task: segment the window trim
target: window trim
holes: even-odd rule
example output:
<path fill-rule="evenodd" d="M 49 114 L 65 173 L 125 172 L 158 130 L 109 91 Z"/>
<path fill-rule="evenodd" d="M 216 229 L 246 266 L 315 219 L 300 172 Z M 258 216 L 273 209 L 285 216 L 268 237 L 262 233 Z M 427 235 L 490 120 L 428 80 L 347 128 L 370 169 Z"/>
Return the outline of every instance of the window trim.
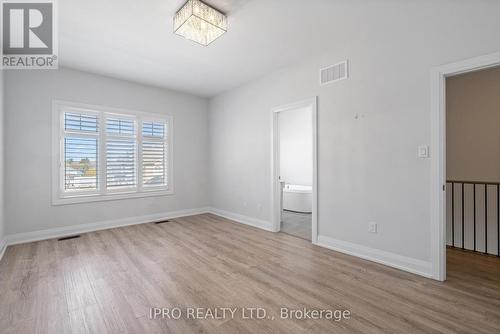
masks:
<path fill-rule="evenodd" d="M 169 115 L 156 114 L 118 108 L 58 100 L 52 100 L 52 205 L 60 205 L 115 200 L 174 195 L 173 142 L 173 117 Z M 96 136 L 98 140 L 98 149 L 100 153 L 98 157 L 98 185 L 97 190 L 87 191 L 80 191 L 74 194 L 69 194 L 64 189 L 64 174 L 62 170 L 64 155 L 64 138 L 65 132 L 63 125 L 64 112 L 68 109 L 72 109 L 98 115 L 100 129 Z M 105 144 L 106 116 L 116 114 L 136 119 L 136 179 L 137 185 L 133 188 L 117 190 L 106 190 L 105 165 Z M 166 156 L 165 173 L 167 180 L 167 186 L 142 187 L 142 122 L 152 120 L 161 121 L 167 124 L 165 141 L 166 145 Z"/>

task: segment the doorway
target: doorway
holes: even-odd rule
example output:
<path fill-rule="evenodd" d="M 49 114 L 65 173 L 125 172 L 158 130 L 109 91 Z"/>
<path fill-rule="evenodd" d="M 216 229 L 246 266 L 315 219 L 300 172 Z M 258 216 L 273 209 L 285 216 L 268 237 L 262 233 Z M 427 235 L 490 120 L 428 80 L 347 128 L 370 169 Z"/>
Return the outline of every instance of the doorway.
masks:
<path fill-rule="evenodd" d="M 317 175 L 316 171 L 317 165 L 317 141 L 316 137 L 317 129 L 317 105 L 316 98 L 294 103 L 272 109 L 272 185 L 273 231 L 280 231 L 316 243 L 317 239 Z"/>
<path fill-rule="evenodd" d="M 452 103 L 449 99 L 447 88 L 449 83 L 460 80 L 459 76 L 470 74 L 474 76 L 481 71 L 492 69 L 500 66 L 500 53 L 495 53 L 437 67 L 432 72 L 432 92 L 433 122 L 432 126 L 434 154 L 433 161 L 431 204 L 433 214 L 431 225 L 433 278 L 442 281 L 446 280 L 447 246 L 451 257 L 456 256 L 456 251 L 478 251 L 485 254 L 500 255 L 499 241 L 500 237 L 500 185 L 489 176 L 480 177 L 483 171 L 476 171 L 473 176 L 468 165 L 473 159 L 464 163 L 462 156 L 469 158 L 472 156 L 463 155 L 465 148 L 464 143 L 460 144 L 463 129 L 463 125 L 470 125 L 478 115 L 473 116 L 463 124 L 461 130 L 457 131 L 460 127 L 454 129 L 452 133 L 447 133 L 447 125 L 464 122 L 464 115 L 448 119 L 448 108 Z M 473 155 L 480 153 L 476 148 L 467 150 Z M 449 147 L 448 140 L 456 140 L 455 147 Z M 455 105 L 463 107 L 463 102 L 457 101 Z M 477 132 L 479 137 L 484 134 L 484 129 Z M 460 97 L 461 93 L 455 94 Z M 457 173 L 464 176 L 459 177 Z M 481 167 L 485 167 L 483 162 Z M 473 109 L 477 108 L 476 104 Z"/>
<path fill-rule="evenodd" d="M 460 266 L 472 269 L 483 266 L 484 257 L 488 255 L 500 257 L 500 133 L 498 129 L 500 122 L 500 67 L 494 67 L 452 76 L 446 78 L 446 196 L 446 246 L 448 271 Z M 496 263 L 500 265 L 500 258 Z"/>

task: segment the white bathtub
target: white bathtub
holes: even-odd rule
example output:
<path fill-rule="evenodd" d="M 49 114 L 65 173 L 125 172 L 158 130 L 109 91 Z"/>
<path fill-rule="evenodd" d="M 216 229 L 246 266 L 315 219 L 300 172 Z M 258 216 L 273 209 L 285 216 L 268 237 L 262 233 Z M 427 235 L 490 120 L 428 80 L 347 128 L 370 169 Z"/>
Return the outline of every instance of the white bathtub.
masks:
<path fill-rule="evenodd" d="M 295 185 L 287 184 L 283 188 L 283 209 L 286 210 L 304 213 L 312 213 L 312 186 Z"/>

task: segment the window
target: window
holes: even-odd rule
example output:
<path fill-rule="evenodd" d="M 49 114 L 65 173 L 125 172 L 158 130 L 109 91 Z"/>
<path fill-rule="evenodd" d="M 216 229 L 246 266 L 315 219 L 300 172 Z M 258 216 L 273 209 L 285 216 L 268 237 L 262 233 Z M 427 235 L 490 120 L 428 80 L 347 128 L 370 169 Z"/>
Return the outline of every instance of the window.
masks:
<path fill-rule="evenodd" d="M 53 204 L 61 204 L 171 194 L 173 189 L 170 180 L 172 172 L 171 145 L 171 133 L 172 121 L 170 117 L 107 108 L 54 101 L 54 180 L 58 180 L 54 187 Z"/>
<path fill-rule="evenodd" d="M 97 115 L 92 113 L 82 114 L 68 110 L 64 115 L 64 130 L 65 134 L 64 139 L 64 189 L 67 193 L 81 191 L 93 191 L 97 190 L 98 180 L 97 171 L 98 155 L 98 120 Z"/>

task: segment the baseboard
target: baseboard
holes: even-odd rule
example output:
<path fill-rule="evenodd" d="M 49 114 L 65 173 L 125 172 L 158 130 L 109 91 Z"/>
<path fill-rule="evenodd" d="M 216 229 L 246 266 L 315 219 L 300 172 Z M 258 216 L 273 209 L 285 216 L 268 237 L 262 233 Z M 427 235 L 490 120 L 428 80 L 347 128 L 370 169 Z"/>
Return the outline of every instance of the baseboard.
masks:
<path fill-rule="evenodd" d="M 1 239 L 0 242 L 0 261 L 1 261 L 5 252 L 7 247 L 7 243 L 6 243 L 5 239 Z"/>
<path fill-rule="evenodd" d="M 209 208 L 209 212 L 213 214 L 239 223 L 251 226 L 262 229 L 268 231 L 273 232 L 273 227 L 272 223 L 267 221 L 258 219 L 227 211 L 215 208 Z"/>
<path fill-rule="evenodd" d="M 271 222 L 215 208 L 207 207 L 209 208 L 202 208 L 183 210 L 140 216 L 65 227 L 42 230 L 30 232 L 7 235 L 4 240 L 0 240 L 0 261 L 8 245 L 58 238 L 75 234 L 85 233 L 113 228 L 148 223 L 164 220 L 201 214 L 205 213 L 209 213 L 226 218 L 235 222 L 273 232 L 273 226 Z M 368 260 L 430 278 L 433 277 L 431 262 L 424 261 L 348 242 L 335 239 L 319 235 L 317 245 L 323 247 Z"/>
<path fill-rule="evenodd" d="M 433 279 L 432 264 L 433 263 L 408 257 L 393 253 L 360 245 L 319 235 L 317 245 L 323 247 L 371 261 L 419 275 Z"/>
<path fill-rule="evenodd" d="M 209 212 L 209 208 L 199 208 L 195 209 L 191 209 L 168 212 L 142 216 L 130 217 L 93 223 L 64 227 L 8 235 L 5 238 L 6 245 L 11 245 L 30 242 L 50 239 L 63 237 L 71 235 L 96 231 L 119 227 L 141 224 L 176 218 L 201 214 Z"/>
<path fill-rule="evenodd" d="M 432 263 L 381 250 L 368 247 L 344 241 L 338 240 L 324 236 L 319 236 L 316 245 L 336 251 L 385 265 L 426 277 L 433 278 L 432 267 Z M 236 222 L 273 232 L 273 227 L 271 223 L 266 221 L 215 208 L 209 208 L 210 213 L 226 218 Z"/>

